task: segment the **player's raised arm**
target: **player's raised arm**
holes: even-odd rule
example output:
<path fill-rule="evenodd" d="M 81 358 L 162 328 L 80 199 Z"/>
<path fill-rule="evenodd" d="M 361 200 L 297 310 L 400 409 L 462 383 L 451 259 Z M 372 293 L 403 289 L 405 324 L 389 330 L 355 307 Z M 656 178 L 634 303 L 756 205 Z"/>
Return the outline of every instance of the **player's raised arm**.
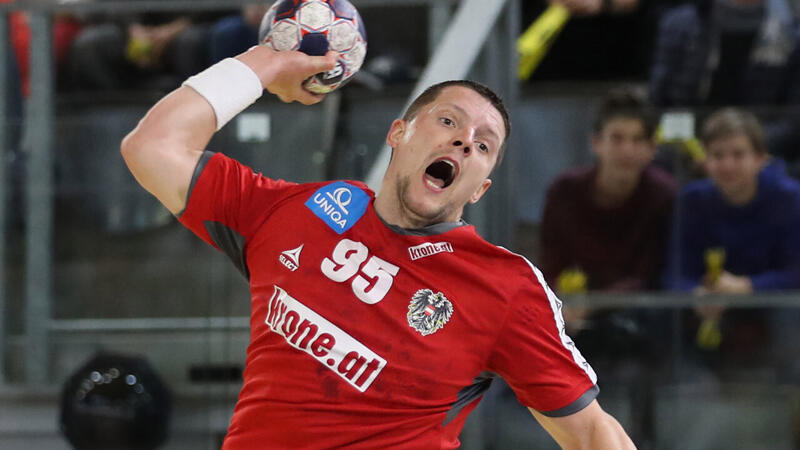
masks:
<path fill-rule="evenodd" d="M 296 101 L 308 105 L 321 101 L 323 96 L 310 93 L 302 87 L 302 82 L 312 75 L 332 69 L 336 63 L 336 53 L 330 52 L 324 56 L 309 56 L 299 52 L 276 52 L 263 46 L 257 46 L 233 58 L 226 59 L 186 81 L 183 85 L 160 100 L 122 141 L 121 152 L 129 168 L 139 183 L 162 202 L 174 215 L 183 210 L 195 166 L 213 134 L 232 118 L 258 99 L 265 88 L 285 102 Z"/>

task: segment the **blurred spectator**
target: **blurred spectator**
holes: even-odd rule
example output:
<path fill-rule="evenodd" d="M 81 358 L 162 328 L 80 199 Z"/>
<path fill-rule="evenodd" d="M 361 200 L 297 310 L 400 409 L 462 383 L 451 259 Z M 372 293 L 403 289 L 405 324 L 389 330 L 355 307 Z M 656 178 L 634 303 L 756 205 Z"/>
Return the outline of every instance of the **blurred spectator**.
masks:
<path fill-rule="evenodd" d="M 7 164 L 6 170 L 10 180 L 8 186 L 10 190 L 4 204 L 0 207 L 5 207 L 7 212 L 22 211 L 22 187 L 25 176 L 25 169 L 21 144 L 24 106 L 23 85 L 18 63 L 21 55 L 27 57 L 27 53 L 23 54 L 19 51 L 27 52 L 27 48 L 21 49 L 13 45 L 15 36 L 19 34 L 20 28 L 16 25 L 11 25 L 20 21 L 21 13 L 12 13 L 8 18 L 8 34 L 6 42 L 7 60 L 3 69 L 6 73 L 6 86 L 3 86 L 6 103 L 6 123 L 0 123 L 0 127 L 4 127 L 5 135 L 5 142 L 0 143 L 0 149 L 6 152 L 0 159 L 3 164 Z M 23 214 L 6 214 L 7 221 L 4 225 L 15 231 L 23 228 Z M 0 3 L 9 3 L 11 0 L 0 0 Z"/>
<path fill-rule="evenodd" d="M 688 2 L 665 11 L 660 19 L 650 81 L 651 100 L 659 106 L 733 105 L 766 105 L 795 104 L 800 102 L 800 81 L 798 69 L 800 64 L 800 30 L 787 0 L 705 0 L 694 2 Z"/>
<path fill-rule="evenodd" d="M 674 271 L 667 272 L 670 287 L 700 293 L 750 293 L 754 291 L 800 288 L 800 184 L 786 175 L 782 161 L 768 158 L 762 126 L 753 115 L 740 109 L 726 108 L 715 113 L 704 123 L 702 134 L 702 140 L 707 149 L 706 169 L 711 178 L 691 183 L 685 187 L 680 197 L 678 220 L 678 235 L 673 247 L 671 262 Z M 706 265 L 703 253 L 710 248 L 723 248 L 725 255 L 725 269 L 716 280 L 706 279 Z"/>
<path fill-rule="evenodd" d="M 548 190 L 542 221 L 542 250 L 540 265 L 547 280 L 555 287 L 559 274 L 568 269 L 578 268 L 586 274 L 588 290 L 621 291 L 636 291 L 656 288 L 661 258 L 676 186 L 668 174 L 650 165 L 655 153 L 653 116 L 644 101 L 629 91 L 615 91 L 610 94 L 600 108 L 594 126 L 591 148 L 598 162 L 593 167 L 569 170 L 559 176 Z"/>
<path fill-rule="evenodd" d="M 22 91 L 26 98 L 30 93 L 30 73 L 31 33 L 27 13 L 22 10 L 11 13 L 9 20 L 10 40 L 13 47 L 19 72 Z M 52 25 L 54 61 L 57 81 L 61 81 L 62 72 L 66 65 L 71 44 L 82 28 L 82 22 L 70 13 L 59 13 L 54 16 Z"/>
<path fill-rule="evenodd" d="M 269 8 L 271 4 L 248 4 L 242 7 L 241 13 L 223 18 L 212 26 L 210 41 L 210 53 L 211 63 L 215 63 L 227 57 L 232 57 L 241 53 L 258 43 L 258 34 L 261 21 L 264 15 Z"/>
<path fill-rule="evenodd" d="M 739 109 L 727 108 L 712 114 L 703 125 L 701 139 L 707 150 L 706 170 L 711 178 L 690 183 L 681 191 L 676 217 L 676 231 L 670 250 L 669 267 L 664 277 L 671 289 L 693 292 L 698 295 L 715 294 L 747 294 L 758 291 L 800 289 L 800 184 L 785 173 L 782 161 L 770 158 L 767 152 L 763 129 L 753 114 Z M 698 348 L 709 351 L 712 361 L 723 362 L 729 357 L 735 357 L 740 365 L 762 354 L 767 333 L 764 310 L 727 310 L 719 305 L 696 308 L 696 316 L 688 330 Z"/>
<path fill-rule="evenodd" d="M 7 122 L 0 125 L 6 127 L 7 139 L 3 146 L 9 150 L 8 159 L 2 159 L 9 164 L 10 179 L 11 179 L 8 211 L 22 211 L 23 186 L 25 179 L 25 155 L 22 149 L 22 126 L 25 100 L 31 93 L 30 76 L 31 44 L 31 32 L 28 14 L 24 11 L 13 11 L 8 16 L 8 31 L 7 42 L 9 46 L 8 60 L 3 62 L 7 73 L 7 85 L 5 91 L 7 106 Z M 52 27 L 52 37 L 54 72 L 56 82 L 61 82 L 64 68 L 66 64 L 71 43 L 82 27 L 81 21 L 70 13 L 58 13 L 53 16 Z M 18 228 L 23 227 L 23 214 L 10 214 L 11 227 Z M 0 0 L 0 3 L 12 3 L 12 0 Z"/>
<path fill-rule="evenodd" d="M 676 187 L 671 175 L 651 165 L 656 151 L 654 139 L 655 121 L 646 101 L 629 91 L 611 92 L 597 113 L 592 139 L 592 149 L 597 161 L 594 167 L 569 170 L 558 176 L 548 190 L 542 220 L 540 266 L 549 284 L 564 294 L 584 290 L 617 292 L 650 290 L 658 287 L 658 277 L 662 268 L 669 223 Z M 621 311 L 600 311 L 572 308 L 565 304 L 564 316 L 569 330 L 584 353 L 590 357 L 605 353 L 622 354 L 627 346 L 636 345 L 636 335 L 642 333 L 640 321 Z"/>
<path fill-rule="evenodd" d="M 562 3 L 571 13 L 571 17 L 532 76 L 531 80 L 586 80 L 590 81 L 646 79 L 649 66 L 650 50 L 653 34 L 652 15 L 653 1 L 625 0 L 539 0 L 522 2 L 522 29 L 526 29 L 551 3 Z"/>
<path fill-rule="evenodd" d="M 208 66 L 210 58 L 209 51 L 210 22 L 219 18 L 218 13 L 207 13 L 192 15 L 165 13 L 160 14 L 148 13 L 143 15 L 95 19 L 95 23 L 82 31 L 75 40 L 70 57 L 70 86 L 79 89 L 111 90 L 145 88 L 164 90 L 172 89 L 189 76 Z"/>
<path fill-rule="evenodd" d="M 2 148 L 7 148 L 9 144 L 13 150 L 17 147 L 19 140 L 19 124 L 21 120 L 23 105 L 22 90 L 16 56 L 13 48 L 7 48 L 7 61 L 5 62 L 6 80 L 5 92 L 6 106 L 6 117 L 9 122 L 0 126 L 7 126 L 7 142 L 4 142 Z M 9 30 L 9 39 L 5 42 L 11 42 Z M 0 4 L 6 1 L 0 0 Z"/>

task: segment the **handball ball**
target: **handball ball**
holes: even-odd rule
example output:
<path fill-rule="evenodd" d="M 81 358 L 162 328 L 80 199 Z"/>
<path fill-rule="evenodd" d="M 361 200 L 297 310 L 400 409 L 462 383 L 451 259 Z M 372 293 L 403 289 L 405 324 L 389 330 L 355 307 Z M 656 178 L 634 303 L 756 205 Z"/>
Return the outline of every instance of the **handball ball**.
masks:
<path fill-rule="evenodd" d="M 332 49 L 340 54 L 336 66 L 332 70 L 314 75 L 304 82 L 305 89 L 317 94 L 324 94 L 332 91 L 345 84 L 362 66 L 366 53 L 367 42 L 364 25 L 355 7 L 346 0 L 277 0 L 263 17 L 259 32 L 259 43 L 268 46 L 277 51 L 299 50 L 309 55 L 320 56 Z"/>

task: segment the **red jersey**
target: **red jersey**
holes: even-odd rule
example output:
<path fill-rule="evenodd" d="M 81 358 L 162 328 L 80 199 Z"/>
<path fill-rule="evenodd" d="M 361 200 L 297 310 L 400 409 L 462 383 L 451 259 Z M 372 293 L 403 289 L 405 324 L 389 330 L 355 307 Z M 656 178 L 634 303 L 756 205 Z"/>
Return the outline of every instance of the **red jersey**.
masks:
<path fill-rule="evenodd" d="M 359 182 L 290 183 L 266 178 L 226 156 L 206 152 L 197 167 L 181 222 L 209 243 L 226 253 L 249 280 L 252 300 L 251 333 L 242 388 L 223 449 L 302 448 L 454 448 L 467 414 L 474 408 L 495 375 L 503 376 L 522 404 L 552 416 L 569 415 L 591 403 L 598 391 L 594 372 L 565 333 L 560 302 L 545 283 L 542 274 L 523 257 L 484 241 L 469 224 L 439 224 L 420 230 L 406 230 L 384 223 L 373 208 L 374 193 Z"/>

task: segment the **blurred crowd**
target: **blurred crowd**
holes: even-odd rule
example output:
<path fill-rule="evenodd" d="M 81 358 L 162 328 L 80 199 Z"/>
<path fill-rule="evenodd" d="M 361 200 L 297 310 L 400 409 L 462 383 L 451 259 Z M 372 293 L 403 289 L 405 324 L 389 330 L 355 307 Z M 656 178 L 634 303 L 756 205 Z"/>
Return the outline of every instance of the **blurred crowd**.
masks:
<path fill-rule="evenodd" d="M 618 366 L 623 359 L 658 365 L 674 331 L 682 335 L 681 349 L 689 352 L 689 377 L 736 376 L 750 369 L 772 367 L 772 376 L 789 377 L 784 343 L 797 341 L 795 313 L 772 308 L 728 308 L 703 302 L 674 319 L 670 313 L 651 308 L 617 310 L 570 306 L 568 294 L 591 292 L 676 291 L 698 296 L 737 295 L 800 289 L 800 187 L 797 169 L 800 72 L 800 4 L 790 0 L 720 0 L 659 2 L 571 0 L 549 0 L 566 6 L 574 15 L 533 80 L 575 79 L 630 80 L 634 88 L 611 91 L 596 113 L 590 144 L 595 163 L 590 167 L 567 169 L 552 182 L 547 192 L 540 230 L 540 250 L 535 260 L 551 286 L 566 297 L 564 313 L 569 332 L 590 361 Z M 681 110 L 694 111 L 700 126 L 676 141 L 666 138 L 668 124 L 659 120 L 659 112 Z M 644 23 L 656 32 L 649 35 L 640 28 Z"/>
<path fill-rule="evenodd" d="M 702 124 L 699 138 L 703 149 L 701 166 L 693 179 L 679 187 L 673 174 L 655 164 L 657 123 L 649 102 L 631 90 L 611 91 L 597 113 L 590 145 L 596 161 L 591 167 L 570 169 L 559 175 L 548 188 L 541 226 L 541 250 L 536 260 L 551 286 L 561 294 L 600 292 L 677 291 L 699 296 L 738 295 L 800 289 L 800 183 L 786 172 L 785 163 L 768 152 L 764 130 L 758 118 L 741 107 L 723 107 L 715 110 Z M 718 305 L 701 304 L 681 317 L 685 343 L 698 368 L 723 376 L 732 370 L 749 369 L 789 363 L 766 351 L 791 332 L 785 313 L 765 308 L 728 309 Z M 669 313 L 652 308 L 615 310 L 586 307 L 572 308 L 566 296 L 564 313 L 569 333 L 592 361 L 630 359 L 656 364 L 661 362 L 672 331 Z"/>
<path fill-rule="evenodd" d="M 225 57 L 237 54 L 255 44 L 261 18 L 269 5 L 260 4 L 244 5 L 242 9 L 195 13 L 150 12 L 122 14 L 118 13 L 59 13 L 53 17 L 52 29 L 56 78 L 60 90 L 126 90 L 144 88 L 171 89 L 188 76 Z M 22 94 L 26 97 L 29 93 L 30 30 L 27 13 L 17 10 L 9 15 L 9 40 L 12 44 L 14 64 L 18 69 Z M 12 0 L 0 0 L 6 4 Z"/>
<path fill-rule="evenodd" d="M 795 179 L 800 173 L 800 115 L 794 110 L 800 102 L 800 0 L 544 0 L 522 2 L 521 28 L 525 28 L 551 3 L 561 3 L 572 15 L 529 83 L 560 81 L 602 81 L 639 87 L 611 91 L 595 115 L 590 148 L 596 162 L 590 167 L 569 169 L 555 179 L 547 192 L 540 234 L 541 252 L 534 257 L 551 286 L 562 295 L 591 291 L 621 292 L 674 290 L 699 296 L 800 289 L 800 186 Z M 167 91 L 210 64 L 243 51 L 256 43 L 260 21 L 269 4 L 253 3 L 236 10 L 196 13 L 58 14 L 52 24 L 57 85 L 60 92 Z M 767 309 L 730 310 L 706 305 L 687 312 L 682 319 L 688 345 L 697 351 L 698 362 L 713 367 L 754 362 L 766 356 L 757 349 L 788 327 Z M 568 300 L 565 314 L 571 334 L 590 358 L 630 353 L 635 358 L 656 355 L 653 331 L 667 323 L 663 313 L 570 308 Z M 9 15 L 8 104 L 10 123 L 18 123 L 29 90 L 30 31 L 24 11 Z M 676 108 L 706 111 L 697 133 L 669 146 L 659 125 L 659 112 Z M 413 82 L 413 70 L 398 74 L 379 70 L 415 58 L 397 52 L 378 37 L 370 41 L 375 70 L 390 82 Z M 659 155 L 690 156 L 677 165 Z M 13 150 L 20 137 L 12 132 L 9 137 Z"/>

